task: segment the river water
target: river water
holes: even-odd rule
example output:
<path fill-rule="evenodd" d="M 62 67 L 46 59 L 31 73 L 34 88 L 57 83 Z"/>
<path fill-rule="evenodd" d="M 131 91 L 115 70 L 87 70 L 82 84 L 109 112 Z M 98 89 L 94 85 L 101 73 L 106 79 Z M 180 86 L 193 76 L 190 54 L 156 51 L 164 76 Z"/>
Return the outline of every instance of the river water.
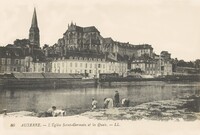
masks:
<path fill-rule="evenodd" d="M 98 107 L 103 107 L 103 100 L 105 97 L 109 97 L 113 98 L 116 90 L 120 93 L 120 99 L 127 98 L 131 101 L 130 104 L 132 106 L 147 102 L 161 100 L 175 99 L 180 97 L 194 95 L 200 95 L 200 82 L 158 82 L 160 81 L 154 82 L 148 81 L 146 82 L 135 82 L 117 83 L 113 83 L 109 84 L 107 83 L 100 85 L 96 87 L 72 88 L 60 89 L 50 89 L 42 90 L 44 89 L 26 90 L 0 90 L 0 111 L 7 108 L 8 112 L 21 111 L 34 111 L 36 112 L 45 111 L 53 105 L 60 109 L 71 110 L 89 110 L 91 107 L 91 100 L 93 96 L 98 102 Z"/>

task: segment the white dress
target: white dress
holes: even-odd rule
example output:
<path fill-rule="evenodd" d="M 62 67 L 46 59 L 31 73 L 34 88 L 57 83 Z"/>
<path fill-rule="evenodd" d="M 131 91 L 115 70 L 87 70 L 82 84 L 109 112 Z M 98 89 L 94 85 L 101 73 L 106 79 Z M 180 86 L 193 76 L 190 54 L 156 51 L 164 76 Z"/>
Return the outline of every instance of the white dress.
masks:
<path fill-rule="evenodd" d="M 92 110 L 97 108 L 97 103 L 99 103 L 95 100 L 93 100 L 92 103 Z"/>
<path fill-rule="evenodd" d="M 104 104 L 108 104 L 107 105 L 108 110 L 109 108 L 113 108 L 113 99 L 111 98 L 107 98 L 104 102 Z"/>

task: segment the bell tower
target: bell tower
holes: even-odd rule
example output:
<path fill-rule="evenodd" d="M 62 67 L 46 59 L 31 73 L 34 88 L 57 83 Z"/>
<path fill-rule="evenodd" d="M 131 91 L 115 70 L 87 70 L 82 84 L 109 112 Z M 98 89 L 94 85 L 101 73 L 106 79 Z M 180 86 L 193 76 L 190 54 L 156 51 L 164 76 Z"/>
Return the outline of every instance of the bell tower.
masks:
<path fill-rule="evenodd" d="M 38 25 L 37 20 L 36 10 L 34 7 L 34 14 L 33 12 L 32 22 L 31 26 L 29 30 L 29 37 L 30 45 L 34 48 L 39 48 L 40 46 L 40 38 Z"/>

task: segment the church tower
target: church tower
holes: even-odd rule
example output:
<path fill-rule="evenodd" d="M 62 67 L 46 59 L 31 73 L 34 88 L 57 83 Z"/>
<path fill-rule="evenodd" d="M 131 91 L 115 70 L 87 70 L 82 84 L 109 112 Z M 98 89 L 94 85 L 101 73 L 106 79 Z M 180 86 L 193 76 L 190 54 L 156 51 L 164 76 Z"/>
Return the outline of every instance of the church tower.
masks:
<path fill-rule="evenodd" d="M 29 37 L 30 45 L 32 45 L 32 47 L 37 48 L 41 47 L 40 46 L 40 39 L 39 30 L 38 26 L 37 21 L 36 9 L 34 7 L 34 14 L 33 12 L 32 22 L 29 32 Z"/>

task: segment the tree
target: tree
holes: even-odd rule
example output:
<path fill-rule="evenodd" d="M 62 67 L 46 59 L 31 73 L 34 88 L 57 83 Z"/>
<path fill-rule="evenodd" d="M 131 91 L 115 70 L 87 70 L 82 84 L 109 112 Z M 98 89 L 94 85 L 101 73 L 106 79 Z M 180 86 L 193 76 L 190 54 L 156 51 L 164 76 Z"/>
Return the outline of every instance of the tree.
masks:
<path fill-rule="evenodd" d="M 200 59 L 196 59 L 194 63 L 195 68 L 200 68 Z"/>
<path fill-rule="evenodd" d="M 45 44 L 44 43 L 43 50 L 49 47 L 49 45 Z"/>
<path fill-rule="evenodd" d="M 177 66 L 182 67 L 187 67 L 187 63 L 183 60 L 179 60 L 177 64 Z"/>
<path fill-rule="evenodd" d="M 25 46 L 30 44 L 30 41 L 27 39 L 17 39 L 14 41 L 14 45 L 22 47 L 27 47 Z"/>
<path fill-rule="evenodd" d="M 189 62 L 187 62 L 187 67 L 191 67 L 194 68 L 195 67 L 193 62 L 191 61 Z"/>

